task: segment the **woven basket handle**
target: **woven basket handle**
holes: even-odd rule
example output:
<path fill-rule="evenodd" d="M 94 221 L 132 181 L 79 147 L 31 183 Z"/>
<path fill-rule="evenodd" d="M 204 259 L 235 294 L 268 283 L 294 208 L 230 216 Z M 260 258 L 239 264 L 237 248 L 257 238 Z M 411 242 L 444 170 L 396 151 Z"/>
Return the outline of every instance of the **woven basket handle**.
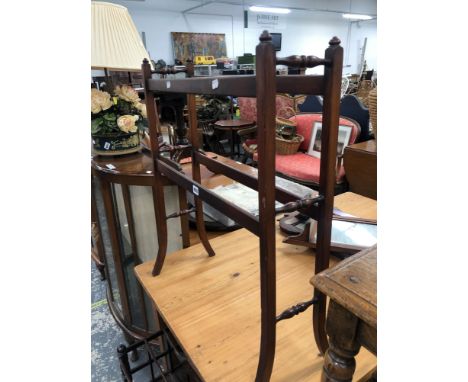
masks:
<path fill-rule="evenodd" d="M 282 107 L 279 111 L 278 109 L 277 115 L 278 115 L 282 114 L 280 112 L 284 110 L 285 111 L 291 111 L 294 117 L 296 118 L 296 112 L 293 107 L 287 106 Z"/>

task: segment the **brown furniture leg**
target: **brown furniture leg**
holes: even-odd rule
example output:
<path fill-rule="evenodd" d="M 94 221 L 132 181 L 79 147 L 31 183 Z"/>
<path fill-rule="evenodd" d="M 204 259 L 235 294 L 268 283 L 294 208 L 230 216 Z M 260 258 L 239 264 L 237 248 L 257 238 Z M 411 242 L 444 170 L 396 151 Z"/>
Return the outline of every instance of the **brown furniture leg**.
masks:
<path fill-rule="evenodd" d="M 156 169 L 154 172 L 154 184 L 152 188 L 153 202 L 157 225 L 158 252 L 155 264 L 152 272 L 153 276 L 159 275 L 162 269 L 167 251 L 168 240 L 168 236 L 165 205 L 164 192 L 160 173 Z"/>
<path fill-rule="evenodd" d="M 323 115 L 322 152 L 327 153 L 321 157 L 319 194 L 325 198 L 323 202 L 319 204 L 317 220 L 317 241 L 315 267 L 316 274 L 328 268 L 329 264 L 332 221 L 333 211 L 334 189 L 336 175 L 335 171 L 337 146 L 339 118 L 339 108 L 343 51 L 338 38 L 334 37 L 329 41 L 329 47 L 325 53 L 325 59 L 330 60 L 330 64 L 324 67 L 324 80 L 327 85 L 324 92 Z M 326 298 L 318 291 L 314 290 L 314 296 L 318 300 L 313 309 L 313 324 L 315 340 L 322 355 L 328 347 L 324 326 L 326 309 Z"/>
<path fill-rule="evenodd" d="M 329 347 L 325 354 L 324 363 L 321 380 L 323 382 L 351 382 L 356 366 L 355 356 L 359 351 L 361 345 L 356 339 L 358 324 L 359 319 L 348 311 L 332 300 L 329 307 L 327 322 L 327 331 L 330 335 L 329 340 Z"/>
<path fill-rule="evenodd" d="M 196 210 L 196 220 L 197 230 L 201 242 L 210 257 L 215 255 L 215 253 L 209 242 L 205 226 L 202 200 L 198 198 L 198 192 L 194 192 L 194 198 Z M 187 94 L 187 104 L 189 112 L 189 125 L 193 151 L 197 151 L 199 148 L 197 129 L 198 123 L 197 121 L 195 95 L 191 94 Z M 194 155 L 192 155 L 192 179 L 198 183 L 201 183 L 200 165 Z"/>

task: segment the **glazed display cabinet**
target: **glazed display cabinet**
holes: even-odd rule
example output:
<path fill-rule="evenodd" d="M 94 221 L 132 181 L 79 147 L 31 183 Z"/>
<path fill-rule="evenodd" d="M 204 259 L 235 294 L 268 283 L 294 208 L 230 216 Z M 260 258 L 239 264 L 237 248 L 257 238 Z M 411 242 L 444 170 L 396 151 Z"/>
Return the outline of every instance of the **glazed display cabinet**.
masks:
<path fill-rule="evenodd" d="M 159 326 L 151 303 L 141 286 L 135 278 L 134 267 L 142 263 L 156 258 L 158 250 L 157 230 L 154 203 L 153 186 L 154 182 L 152 160 L 146 153 L 139 153 L 118 157 L 106 157 L 94 156 L 91 163 L 92 175 L 92 216 L 100 238 L 100 243 L 93 243 L 94 248 L 98 250 L 100 258 L 104 264 L 107 287 L 107 299 L 109 308 L 114 318 L 123 331 L 128 344 L 146 337 L 155 332 Z M 167 220 L 168 228 L 168 253 L 188 246 L 188 223 L 185 216 Z M 186 204 L 185 191 L 168 182 L 164 188 L 167 213 L 170 214 L 178 211 Z"/>

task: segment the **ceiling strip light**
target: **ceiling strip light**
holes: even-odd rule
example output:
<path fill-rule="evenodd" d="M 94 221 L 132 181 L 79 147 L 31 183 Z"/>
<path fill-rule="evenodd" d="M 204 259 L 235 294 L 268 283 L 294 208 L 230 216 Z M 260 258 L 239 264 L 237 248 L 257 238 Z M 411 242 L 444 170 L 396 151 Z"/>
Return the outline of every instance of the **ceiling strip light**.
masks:
<path fill-rule="evenodd" d="M 291 12 L 291 10 L 286 8 L 275 8 L 269 7 L 255 6 L 251 6 L 249 9 L 250 11 L 255 12 L 275 13 L 283 14 L 287 14 Z"/>
<path fill-rule="evenodd" d="M 360 14 L 342 14 L 342 17 L 347 19 L 362 20 L 369 20 L 373 18 L 372 16 Z"/>

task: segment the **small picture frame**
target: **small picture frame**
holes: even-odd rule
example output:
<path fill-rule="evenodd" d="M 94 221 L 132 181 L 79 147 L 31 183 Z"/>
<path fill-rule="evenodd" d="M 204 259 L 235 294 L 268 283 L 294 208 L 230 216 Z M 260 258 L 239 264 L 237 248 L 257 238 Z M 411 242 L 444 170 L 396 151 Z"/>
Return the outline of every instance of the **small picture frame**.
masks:
<path fill-rule="evenodd" d="M 308 150 L 307 154 L 317 158 L 321 158 L 321 144 L 322 126 L 322 122 L 315 122 L 312 131 L 310 144 Z M 337 156 L 343 154 L 345 148 L 348 144 L 351 136 L 352 128 L 351 126 L 343 125 L 339 125 L 337 147 Z"/>

